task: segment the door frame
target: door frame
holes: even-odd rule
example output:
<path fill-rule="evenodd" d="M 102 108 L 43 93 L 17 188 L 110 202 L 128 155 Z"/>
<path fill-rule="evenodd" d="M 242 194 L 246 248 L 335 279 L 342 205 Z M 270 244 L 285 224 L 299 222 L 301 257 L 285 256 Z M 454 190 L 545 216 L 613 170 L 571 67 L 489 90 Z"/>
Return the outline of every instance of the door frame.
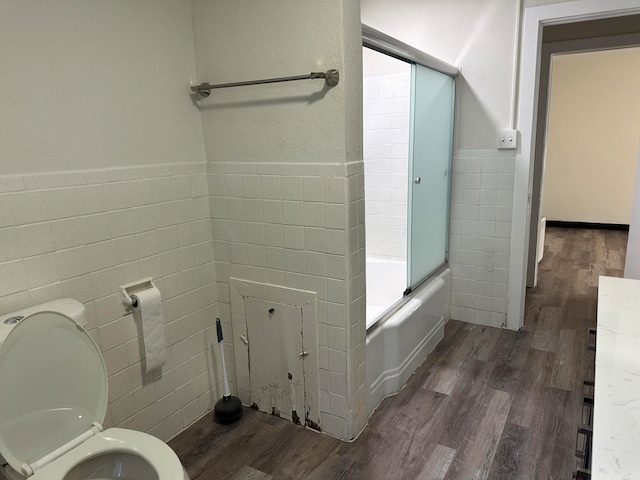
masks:
<path fill-rule="evenodd" d="M 511 241 L 511 256 L 509 276 L 507 327 L 516 330 L 523 328 L 524 316 L 531 216 L 532 193 L 533 189 L 535 148 L 542 53 L 542 31 L 545 26 L 615 17 L 640 13 L 640 0 L 608 0 L 605 5 L 601 0 L 580 0 L 525 9 L 523 20 L 522 49 L 518 103 L 519 108 L 517 125 L 520 132 L 520 145 L 516 158 Z"/>

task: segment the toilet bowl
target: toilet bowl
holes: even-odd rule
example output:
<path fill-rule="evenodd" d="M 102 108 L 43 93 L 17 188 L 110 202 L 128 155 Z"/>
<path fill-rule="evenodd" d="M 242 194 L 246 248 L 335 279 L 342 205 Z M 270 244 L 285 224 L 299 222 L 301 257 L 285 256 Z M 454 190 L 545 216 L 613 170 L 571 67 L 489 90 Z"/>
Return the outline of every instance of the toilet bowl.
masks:
<path fill-rule="evenodd" d="M 86 322 L 84 305 L 72 299 L 63 299 L 0 317 L 0 462 L 0 479 L 15 480 L 46 480 L 190 480 L 175 452 L 161 440 L 145 433 L 119 428 L 102 429 L 107 403 L 107 374 L 103 358 L 94 341 L 83 327 Z"/>

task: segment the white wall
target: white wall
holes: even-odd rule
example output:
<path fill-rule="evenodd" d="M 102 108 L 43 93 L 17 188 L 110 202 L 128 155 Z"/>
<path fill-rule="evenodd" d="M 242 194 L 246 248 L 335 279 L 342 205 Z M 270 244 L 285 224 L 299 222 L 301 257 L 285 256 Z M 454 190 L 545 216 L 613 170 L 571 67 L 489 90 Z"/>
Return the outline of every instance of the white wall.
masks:
<path fill-rule="evenodd" d="M 146 431 L 167 440 L 208 411 L 220 395 L 215 344 L 216 289 L 207 183 L 200 116 L 187 92 L 196 68 L 189 0 L 141 0 L 136 2 L 32 1 L 7 0 L 0 4 L 0 65 L 0 132 L 0 311 L 6 313 L 58 298 L 73 297 L 87 307 L 88 330 L 101 349 L 109 377 L 109 400 L 105 423 Z M 140 329 L 131 316 L 123 317 L 118 286 L 153 275 L 163 295 L 167 359 L 161 375 L 143 375 L 144 360 L 139 341 Z"/>
<path fill-rule="evenodd" d="M 453 2 L 448 0 L 398 0 L 391 4 L 384 0 L 361 0 L 362 22 L 442 60 L 461 68 L 462 74 L 458 99 L 456 137 L 457 150 L 483 150 L 496 148 L 496 131 L 509 128 L 511 119 L 511 105 L 514 57 L 514 38 L 516 26 L 516 0 L 465 0 Z"/>
<path fill-rule="evenodd" d="M 121 166 L 203 161 L 202 131 L 199 113 L 187 96 L 188 87 L 195 75 L 195 67 L 190 2 L 183 0 L 145 0 L 134 2 L 86 2 L 75 0 L 21 2 L 17 0 L 7 0 L 0 3 L 0 42 L 4 47 L 0 55 L 3 71 L 0 77 L 0 130 L 4 133 L 0 146 L 0 172 L 4 174 L 49 172 Z"/>
<path fill-rule="evenodd" d="M 352 439 L 366 423 L 364 263 L 364 191 L 362 153 L 362 56 L 359 3 L 353 0 L 318 0 L 257 2 L 249 0 L 225 2 L 193 1 L 198 80 L 218 83 L 294 75 L 337 68 L 342 76 L 338 87 L 328 88 L 319 80 L 231 88 L 213 91 L 209 98 L 200 100 L 209 176 L 213 233 L 221 317 L 228 320 L 232 315 L 229 297 L 229 278 L 234 277 L 249 281 L 316 292 L 321 430 L 343 438 Z"/>
<path fill-rule="evenodd" d="M 542 215 L 551 220 L 622 224 L 628 224 L 630 220 L 640 125 L 640 91 L 637 87 L 640 83 L 640 48 L 621 49 L 552 56 L 552 71 L 542 203 Z"/>
<path fill-rule="evenodd" d="M 360 53 L 352 62 L 345 59 L 343 42 L 345 19 L 340 9 L 341 2 L 320 1 L 312 2 L 213 2 L 194 0 L 194 19 L 199 82 L 221 83 L 306 74 L 336 68 L 342 75 L 341 84 L 337 89 L 325 88 L 322 80 L 314 80 L 229 89 L 215 91 L 207 101 L 201 101 L 208 162 L 242 161 L 309 163 L 341 162 L 361 159 L 361 140 L 352 139 L 346 144 L 345 129 L 359 129 L 361 112 L 360 106 L 345 100 L 344 91 L 362 75 L 351 72 L 360 69 Z M 350 25 L 349 35 L 359 36 L 359 25 Z"/>

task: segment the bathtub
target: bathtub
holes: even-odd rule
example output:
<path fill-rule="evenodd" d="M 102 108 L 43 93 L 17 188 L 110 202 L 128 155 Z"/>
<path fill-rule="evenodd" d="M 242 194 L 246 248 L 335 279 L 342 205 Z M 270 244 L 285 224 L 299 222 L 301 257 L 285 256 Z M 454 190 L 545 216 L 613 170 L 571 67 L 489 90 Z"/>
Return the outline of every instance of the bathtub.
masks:
<path fill-rule="evenodd" d="M 379 321 L 367 331 L 366 346 L 366 378 L 368 390 L 367 403 L 368 414 L 371 414 L 385 397 L 397 393 L 444 336 L 444 325 L 449 317 L 449 303 L 451 284 L 451 269 L 447 267 L 422 284 L 407 297 L 397 311 Z"/>

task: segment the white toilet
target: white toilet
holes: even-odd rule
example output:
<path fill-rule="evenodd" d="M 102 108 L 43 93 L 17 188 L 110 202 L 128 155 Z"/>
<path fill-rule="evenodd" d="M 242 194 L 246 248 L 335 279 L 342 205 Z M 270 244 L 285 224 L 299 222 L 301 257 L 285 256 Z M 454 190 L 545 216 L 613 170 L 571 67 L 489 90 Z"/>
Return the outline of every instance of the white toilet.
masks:
<path fill-rule="evenodd" d="M 107 404 L 107 372 L 102 355 L 91 337 L 83 327 L 86 323 L 85 307 L 74 299 L 63 299 L 0 317 L 0 479 L 11 480 L 112 480 L 190 480 L 180 461 L 170 447 L 160 440 L 146 433 L 118 428 L 102 429 Z"/>

